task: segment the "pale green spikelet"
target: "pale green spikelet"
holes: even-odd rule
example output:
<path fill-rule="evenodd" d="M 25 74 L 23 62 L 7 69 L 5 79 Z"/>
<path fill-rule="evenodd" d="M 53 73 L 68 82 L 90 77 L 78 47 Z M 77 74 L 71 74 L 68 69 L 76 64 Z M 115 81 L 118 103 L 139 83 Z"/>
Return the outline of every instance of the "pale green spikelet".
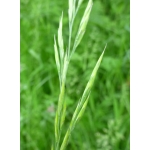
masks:
<path fill-rule="evenodd" d="M 89 0 L 88 4 L 85 11 L 79 26 L 78 32 L 76 36 L 73 48 L 72 55 L 79 44 L 82 39 L 83 36 L 85 32 L 86 28 L 89 18 L 93 3 L 92 0 Z"/>
<path fill-rule="evenodd" d="M 75 10 L 74 6 L 75 8 L 74 4 L 74 0 L 69 0 L 69 7 L 68 11 L 69 19 L 69 25 L 71 23 L 74 13 L 74 8 Z"/>
<path fill-rule="evenodd" d="M 62 32 L 62 28 L 63 24 L 62 26 L 63 22 L 63 13 L 62 11 L 62 15 L 60 19 L 58 31 L 58 42 L 60 54 L 60 59 L 63 60 L 64 54 L 64 46 Z"/>
<path fill-rule="evenodd" d="M 55 58 L 56 64 L 58 72 L 60 82 L 61 82 L 60 75 L 60 65 L 59 54 L 58 50 L 55 36 L 54 37 L 54 44 Z"/>

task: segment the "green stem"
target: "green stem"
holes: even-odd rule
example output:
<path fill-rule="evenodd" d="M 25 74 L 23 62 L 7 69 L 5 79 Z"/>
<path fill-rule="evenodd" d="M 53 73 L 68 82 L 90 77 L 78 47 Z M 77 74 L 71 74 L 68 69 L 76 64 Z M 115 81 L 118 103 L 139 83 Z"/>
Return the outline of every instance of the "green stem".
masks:
<path fill-rule="evenodd" d="M 62 107 L 64 102 L 65 88 L 65 83 L 63 82 L 61 86 L 61 91 L 60 92 L 58 104 L 56 116 L 57 122 L 57 124 L 55 124 L 55 130 L 57 133 L 57 138 L 55 135 L 55 144 L 56 150 L 58 150 L 60 141 L 61 133 L 61 117 Z"/>
<path fill-rule="evenodd" d="M 62 111 L 64 106 L 65 100 L 64 98 L 65 94 L 66 77 L 66 76 L 68 68 L 68 63 L 69 65 L 67 58 L 65 59 L 64 60 L 63 70 L 62 74 L 61 79 L 62 77 L 61 82 L 62 80 L 61 88 L 59 96 L 58 105 L 57 109 L 56 118 L 54 118 L 58 121 L 55 122 L 55 132 L 57 132 L 56 135 L 58 136 L 55 136 L 55 146 L 56 150 L 60 149 L 59 148 L 60 140 L 61 136 L 61 132 L 62 128 L 61 121 L 63 116 L 62 115 Z"/>

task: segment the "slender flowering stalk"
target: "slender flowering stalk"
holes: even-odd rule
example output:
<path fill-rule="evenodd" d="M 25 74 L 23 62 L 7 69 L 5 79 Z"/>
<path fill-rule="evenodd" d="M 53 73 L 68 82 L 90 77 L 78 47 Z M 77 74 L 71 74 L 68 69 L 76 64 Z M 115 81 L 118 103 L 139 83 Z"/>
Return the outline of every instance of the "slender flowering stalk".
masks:
<path fill-rule="evenodd" d="M 58 35 L 57 41 L 55 35 L 54 38 L 54 43 L 55 59 L 59 78 L 60 86 L 60 93 L 59 95 L 57 109 L 55 117 L 55 144 L 53 145 L 52 146 L 51 150 L 65 150 L 72 132 L 77 122 L 82 116 L 86 108 L 90 95 L 91 91 L 97 72 L 98 69 L 102 60 L 106 46 L 105 47 L 103 52 L 99 58 L 94 68 L 90 78 L 81 97 L 75 110 L 73 114 L 72 119 L 64 137 L 62 143 L 60 143 L 61 139 L 61 133 L 65 119 L 66 115 L 66 106 L 65 95 L 66 77 L 69 64 L 71 57 L 80 43 L 86 30 L 86 27 L 88 22 L 92 7 L 93 3 L 92 0 L 89 0 L 86 8 L 80 23 L 78 31 L 73 44 L 73 48 L 71 49 L 72 40 L 71 42 L 72 35 L 72 31 L 75 18 L 78 11 L 83 1 L 84 0 L 69 0 L 69 7 L 68 11 L 69 23 L 69 33 L 68 46 L 66 50 L 64 50 L 63 33 L 62 34 L 63 24 L 63 12 L 60 19 L 58 31 Z"/>

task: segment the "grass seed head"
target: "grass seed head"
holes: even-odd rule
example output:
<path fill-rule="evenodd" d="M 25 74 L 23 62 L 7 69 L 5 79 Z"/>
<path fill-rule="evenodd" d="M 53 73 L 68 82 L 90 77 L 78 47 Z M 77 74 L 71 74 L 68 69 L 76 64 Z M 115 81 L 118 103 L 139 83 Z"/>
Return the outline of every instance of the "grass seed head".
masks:
<path fill-rule="evenodd" d="M 97 71 L 101 63 L 105 49 L 99 58 L 92 72 L 89 80 L 81 97 L 76 108 L 72 117 L 72 119 L 69 126 L 62 143 L 60 148 L 59 146 L 62 127 L 65 119 L 66 113 L 66 103 L 64 98 L 65 92 L 66 76 L 70 59 L 75 50 L 79 44 L 85 32 L 86 28 L 89 18 L 93 3 L 92 0 L 89 0 L 89 1 L 86 8 L 80 23 L 79 27 L 75 40 L 73 48 L 71 54 L 68 52 L 68 48 L 64 53 L 64 48 L 62 32 L 63 12 L 60 19 L 58 31 L 58 42 L 59 50 L 58 52 L 57 43 L 55 37 L 54 38 L 55 59 L 60 79 L 60 86 L 61 84 L 60 92 L 55 120 L 55 140 L 56 150 L 60 149 L 61 150 L 65 150 L 72 132 L 77 122 L 82 116 L 86 108 L 94 81 L 97 73 Z M 68 12 L 69 20 L 69 31 L 69 52 L 70 50 L 70 46 L 71 42 L 70 37 L 71 39 L 72 28 L 73 22 L 79 7 L 83 1 L 84 0 L 78 0 L 77 11 L 75 7 L 76 3 L 76 0 L 69 0 L 69 8 Z"/>
<path fill-rule="evenodd" d="M 82 39 L 83 36 L 85 32 L 86 28 L 89 18 L 93 3 L 92 0 L 89 0 L 88 4 L 87 5 L 86 9 L 83 16 L 79 26 L 78 32 L 75 39 L 74 47 L 74 51 L 72 52 L 74 52 L 76 48 L 79 44 Z"/>

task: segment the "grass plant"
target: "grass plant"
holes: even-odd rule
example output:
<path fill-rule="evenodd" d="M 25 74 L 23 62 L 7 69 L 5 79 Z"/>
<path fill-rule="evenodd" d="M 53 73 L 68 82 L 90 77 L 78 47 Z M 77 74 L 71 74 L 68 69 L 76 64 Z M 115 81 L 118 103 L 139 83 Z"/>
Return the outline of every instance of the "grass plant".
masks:
<path fill-rule="evenodd" d="M 64 125 L 62 126 L 60 142 L 60 148 L 71 121 L 73 114 L 85 88 L 95 65 L 103 48 L 107 42 L 107 48 L 104 55 L 100 68 L 97 73 L 92 91 L 82 119 L 76 123 L 66 148 L 68 150 L 130 150 L 130 1 L 115 0 L 115 4 L 113 0 L 93 0 L 93 4 L 85 34 L 76 50 L 72 55 L 68 68 L 65 86 L 65 97 L 66 112 Z M 54 126 L 55 114 L 58 104 L 58 96 L 60 92 L 58 76 L 54 55 L 54 35 L 55 33 L 56 44 L 59 53 L 58 37 L 57 33 L 59 25 L 59 20 L 63 10 L 63 32 L 64 54 L 68 48 L 69 41 L 68 12 L 68 1 L 54 0 L 46 0 L 42 1 L 36 0 L 20 0 L 20 62 L 21 66 L 20 75 L 21 79 L 20 90 L 20 150 L 50 150 L 53 143 L 55 145 L 54 139 L 55 135 Z M 84 0 L 78 9 L 72 28 L 70 50 L 70 54 L 71 54 L 75 40 L 88 0 Z M 77 0 L 76 1 L 76 10 L 78 5 Z"/>
<path fill-rule="evenodd" d="M 68 12 L 69 20 L 69 36 L 68 45 L 65 51 L 64 44 L 64 43 L 62 31 L 63 27 L 63 12 L 60 19 L 58 31 L 58 39 L 56 42 L 56 38 L 54 35 L 54 43 L 55 57 L 58 73 L 60 85 L 60 92 L 58 101 L 58 105 L 55 118 L 55 143 L 52 149 L 57 150 L 65 150 L 72 132 L 77 122 L 82 116 L 84 112 L 88 102 L 91 91 L 97 72 L 98 69 L 102 60 L 106 46 L 105 46 L 104 50 L 100 56 L 94 68 L 90 78 L 80 99 L 74 112 L 69 126 L 61 144 L 60 143 L 61 133 L 63 126 L 66 114 L 66 102 L 64 97 L 65 93 L 66 79 L 67 72 L 70 60 L 76 49 L 80 43 L 84 35 L 89 18 L 93 3 L 92 0 L 89 0 L 89 1 L 86 8 L 80 23 L 77 34 L 76 35 L 75 40 L 73 43 L 73 47 L 71 50 L 72 41 L 71 43 L 72 36 L 72 32 L 75 18 L 78 11 L 82 2 L 82 0 L 77 1 L 75 0 L 69 0 L 69 8 Z M 58 47 L 57 45 L 58 42 Z"/>

